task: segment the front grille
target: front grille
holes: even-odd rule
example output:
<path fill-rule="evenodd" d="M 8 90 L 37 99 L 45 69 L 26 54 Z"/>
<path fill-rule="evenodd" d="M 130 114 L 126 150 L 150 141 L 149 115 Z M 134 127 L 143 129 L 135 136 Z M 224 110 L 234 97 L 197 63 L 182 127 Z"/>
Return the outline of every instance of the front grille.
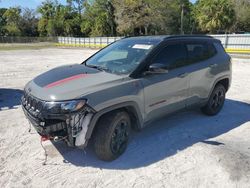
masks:
<path fill-rule="evenodd" d="M 26 110 L 30 112 L 33 116 L 37 117 L 41 112 L 43 108 L 43 101 L 40 100 L 27 93 L 25 90 L 24 93 L 22 100 L 22 103 Z"/>

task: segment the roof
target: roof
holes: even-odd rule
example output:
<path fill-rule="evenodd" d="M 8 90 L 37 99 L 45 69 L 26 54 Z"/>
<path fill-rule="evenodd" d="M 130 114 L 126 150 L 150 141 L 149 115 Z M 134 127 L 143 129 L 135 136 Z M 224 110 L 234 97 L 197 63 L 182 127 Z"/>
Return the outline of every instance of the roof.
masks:
<path fill-rule="evenodd" d="M 147 42 L 153 42 L 158 43 L 164 40 L 166 40 L 164 39 L 168 36 L 161 35 L 163 36 L 159 35 L 154 35 L 156 36 L 131 36 L 123 38 L 123 40 L 133 41 L 135 40 Z"/>
<path fill-rule="evenodd" d="M 126 37 L 127 40 L 147 40 L 160 42 L 164 40 L 173 39 L 181 39 L 179 38 L 185 39 L 186 37 L 186 39 L 190 38 L 195 39 L 211 39 L 215 40 L 216 39 L 211 36 L 205 35 L 157 35 L 153 36 L 140 36 L 130 37 Z"/>

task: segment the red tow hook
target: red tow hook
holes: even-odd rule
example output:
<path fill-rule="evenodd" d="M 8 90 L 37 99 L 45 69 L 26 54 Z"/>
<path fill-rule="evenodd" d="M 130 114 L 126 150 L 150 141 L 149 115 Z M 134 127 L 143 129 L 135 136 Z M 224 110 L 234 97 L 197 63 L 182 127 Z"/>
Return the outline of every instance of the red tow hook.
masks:
<path fill-rule="evenodd" d="M 54 138 L 50 136 L 41 136 L 41 142 L 47 141 L 48 140 L 52 140 Z"/>

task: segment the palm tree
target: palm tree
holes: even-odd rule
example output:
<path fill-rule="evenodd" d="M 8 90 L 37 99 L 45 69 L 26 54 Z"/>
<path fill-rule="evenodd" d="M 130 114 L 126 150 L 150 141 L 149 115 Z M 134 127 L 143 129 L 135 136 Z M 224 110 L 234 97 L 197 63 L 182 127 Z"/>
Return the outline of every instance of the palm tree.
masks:
<path fill-rule="evenodd" d="M 54 16 L 56 11 L 55 8 L 56 10 L 56 4 L 52 1 L 48 0 L 44 2 L 43 1 L 40 7 L 39 5 L 38 12 L 41 14 L 43 18 L 48 19 L 49 19 Z"/>
<path fill-rule="evenodd" d="M 195 12 L 195 14 L 196 20 L 201 30 L 207 32 L 214 33 L 219 30 L 224 30 L 228 32 L 231 28 L 233 25 L 235 21 L 235 13 L 233 5 L 231 1 L 232 0 L 199 0 L 196 5 Z"/>

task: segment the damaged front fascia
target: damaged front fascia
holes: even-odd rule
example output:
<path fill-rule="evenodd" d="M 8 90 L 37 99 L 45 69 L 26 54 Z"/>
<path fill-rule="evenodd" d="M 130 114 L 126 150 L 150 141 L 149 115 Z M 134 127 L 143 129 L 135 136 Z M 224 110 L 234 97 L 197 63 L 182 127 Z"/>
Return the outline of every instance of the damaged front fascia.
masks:
<path fill-rule="evenodd" d="M 94 114 L 94 112 L 92 109 L 88 108 L 85 109 L 85 110 L 75 114 L 70 115 L 66 120 L 68 135 L 68 144 L 72 146 L 76 146 L 81 147 L 86 146 L 86 134 L 89 127 L 90 122 Z"/>
<path fill-rule="evenodd" d="M 46 120 L 48 121 L 52 122 L 45 127 L 44 128 L 46 129 L 53 130 L 52 126 L 53 127 L 54 127 L 60 124 L 60 125 L 64 123 L 67 130 L 66 142 L 67 142 L 69 146 L 76 146 L 80 147 L 82 146 L 86 146 L 86 134 L 91 120 L 94 114 L 94 112 L 92 111 L 83 111 L 75 114 L 70 114 L 72 115 L 67 114 L 64 118 L 62 117 L 60 117 L 66 120 L 62 121 L 60 122 L 62 123 L 53 123 L 57 120 L 53 119 Z M 53 138 L 62 137 L 64 136 L 58 135 L 57 136 L 56 132 L 50 132 L 48 135 L 52 136 Z M 62 127 L 64 126 L 59 126 Z"/>
<path fill-rule="evenodd" d="M 93 113 L 89 113 L 82 119 L 81 126 L 81 130 L 76 136 L 75 142 L 75 146 L 84 146 L 86 141 L 86 135 L 92 116 L 93 118 Z"/>
<path fill-rule="evenodd" d="M 35 113 L 33 109 L 32 105 L 28 105 L 28 104 L 25 100 L 22 96 L 22 107 L 27 118 L 41 136 L 50 136 L 51 139 L 60 138 L 58 139 L 63 139 L 71 146 L 85 146 L 87 143 L 85 137 L 91 120 L 94 114 L 96 113 L 94 109 L 90 107 L 86 104 L 82 109 L 77 112 L 65 114 L 52 114 L 43 109 L 39 113 Z M 44 106 L 44 104 L 41 105 Z"/>

